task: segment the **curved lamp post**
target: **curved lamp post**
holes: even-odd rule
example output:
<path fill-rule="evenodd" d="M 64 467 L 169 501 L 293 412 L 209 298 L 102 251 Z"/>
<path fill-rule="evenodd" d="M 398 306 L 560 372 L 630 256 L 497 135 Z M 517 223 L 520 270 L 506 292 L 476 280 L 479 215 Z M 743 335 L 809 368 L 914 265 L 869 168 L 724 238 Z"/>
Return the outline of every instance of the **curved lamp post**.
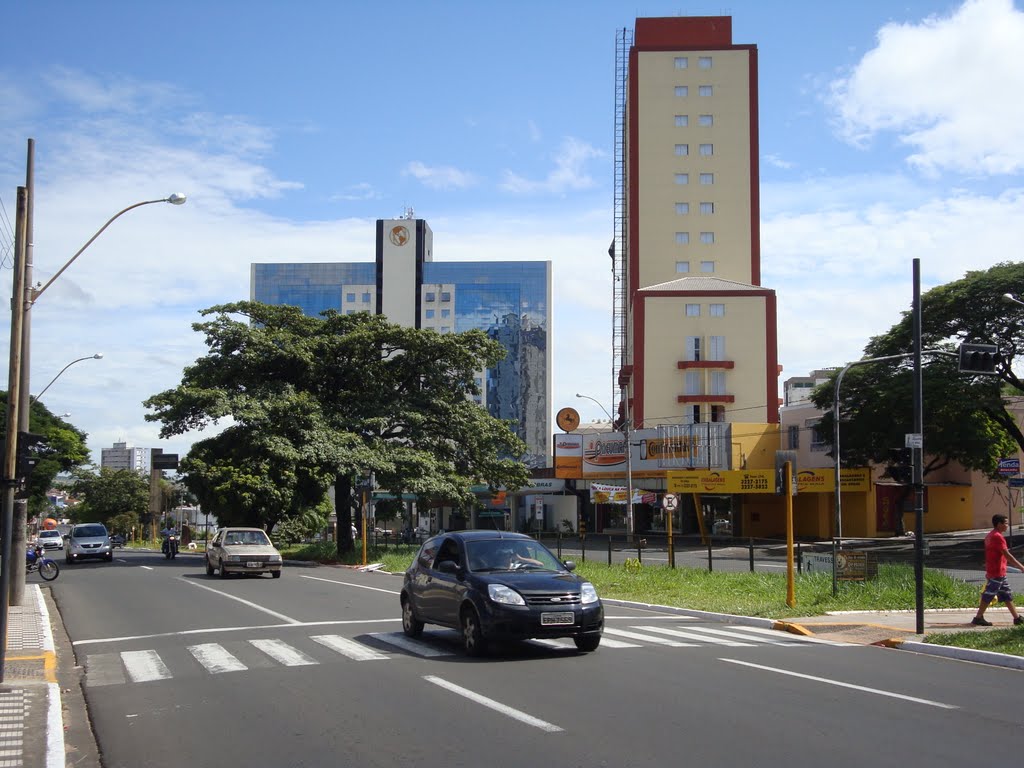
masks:
<path fill-rule="evenodd" d="M 30 404 L 38 400 L 53 383 L 71 366 L 79 362 L 92 359 L 103 359 L 103 353 L 96 353 L 96 354 L 80 358 L 73 360 L 66 365 L 61 370 L 38 394 L 31 397 Z"/>
<path fill-rule="evenodd" d="M 625 440 L 626 479 L 627 485 L 627 535 L 630 541 L 633 539 L 634 529 L 633 493 L 632 480 L 631 455 L 631 441 L 628 414 L 623 423 L 623 432 Z M 596 403 L 608 416 L 610 424 L 614 425 L 614 420 L 609 412 L 600 401 L 590 396 L 577 393 L 576 397 L 590 400 Z"/>

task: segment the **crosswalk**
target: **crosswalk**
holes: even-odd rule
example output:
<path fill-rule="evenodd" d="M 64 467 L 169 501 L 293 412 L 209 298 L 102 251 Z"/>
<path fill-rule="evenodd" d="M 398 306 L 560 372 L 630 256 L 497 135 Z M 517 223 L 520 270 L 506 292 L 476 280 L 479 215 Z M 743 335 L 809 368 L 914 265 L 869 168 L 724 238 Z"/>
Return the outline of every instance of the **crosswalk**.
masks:
<path fill-rule="evenodd" d="M 292 644 L 278 638 L 258 638 L 221 643 L 211 642 L 185 646 L 188 656 L 193 662 L 182 674 L 223 674 L 248 671 L 255 668 L 315 666 L 340 657 L 356 662 L 388 660 L 397 657 L 434 658 L 461 654 L 459 636 L 453 631 L 426 632 L 420 639 L 409 638 L 400 632 L 368 633 L 355 638 L 331 634 L 311 635 Z M 842 643 L 788 634 L 765 628 L 743 626 L 717 627 L 639 624 L 621 628 L 606 625 L 600 648 L 611 651 L 641 647 L 680 648 L 705 646 L 748 647 L 767 645 L 789 647 L 815 644 L 846 645 Z M 152 682 L 174 678 L 171 668 L 176 663 L 164 658 L 154 649 L 87 654 L 85 658 L 85 686 L 94 687 Z M 576 651 L 571 638 L 530 640 L 530 644 L 556 650 Z M 332 652 L 325 657 L 317 652 L 317 648 Z M 306 645 L 305 650 L 295 646 L 300 642 Z"/>

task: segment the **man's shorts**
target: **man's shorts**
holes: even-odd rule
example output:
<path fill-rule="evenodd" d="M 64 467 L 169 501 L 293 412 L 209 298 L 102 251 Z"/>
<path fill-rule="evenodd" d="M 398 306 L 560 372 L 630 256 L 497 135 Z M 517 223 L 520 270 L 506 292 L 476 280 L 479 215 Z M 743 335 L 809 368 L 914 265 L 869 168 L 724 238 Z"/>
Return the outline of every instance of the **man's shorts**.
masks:
<path fill-rule="evenodd" d="M 982 594 L 982 601 L 989 602 L 997 598 L 999 603 L 1013 601 L 1013 593 L 1005 577 L 989 578 Z"/>

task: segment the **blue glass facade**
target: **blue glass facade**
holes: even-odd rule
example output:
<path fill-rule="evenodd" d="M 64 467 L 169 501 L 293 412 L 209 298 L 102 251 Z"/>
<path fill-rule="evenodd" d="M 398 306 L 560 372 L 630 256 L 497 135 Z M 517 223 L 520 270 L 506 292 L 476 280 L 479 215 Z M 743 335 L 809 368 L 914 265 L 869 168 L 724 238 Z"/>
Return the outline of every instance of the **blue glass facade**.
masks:
<path fill-rule="evenodd" d="M 417 325 L 445 332 L 481 329 L 507 349 L 505 361 L 481 374 L 483 395 L 480 402 L 492 416 L 518 424 L 516 432 L 528 445 L 527 463 L 532 467 L 549 467 L 550 442 L 549 406 L 551 383 L 550 334 L 550 262 L 437 262 L 422 262 L 422 274 L 407 277 L 421 283 L 415 287 L 422 303 Z M 327 309 L 376 312 L 382 301 L 378 291 L 385 290 L 376 263 L 352 263 L 252 264 L 251 299 L 268 304 L 287 304 L 299 307 L 313 317 Z"/>

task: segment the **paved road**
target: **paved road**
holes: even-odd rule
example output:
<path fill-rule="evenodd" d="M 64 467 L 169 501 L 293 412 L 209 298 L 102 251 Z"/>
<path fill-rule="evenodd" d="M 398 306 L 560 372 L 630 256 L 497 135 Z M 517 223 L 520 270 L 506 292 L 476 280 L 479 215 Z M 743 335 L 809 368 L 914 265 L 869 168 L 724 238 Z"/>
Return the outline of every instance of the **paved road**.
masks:
<path fill-rule="evenodd" d="M 532 764 L 661 766 L 679 761 L 789 766 L 795 760 L 836 765 L 893 764 L 921 760 L 940 765 L 960 765 L 977 756 L 977 733 L 985 732 L 985 756 L 996 761 L 1016 757 L 1018 672 L 772 631 L 761 622 L 728 622 L 677 612 L 608 604 L 608 630 L 599 652 L 583 655 L 563 643 L 522 643 L 502 649 L 482 661 L 464 658 L 453 632 L 428 629 L 419 643 L 409 643 L 399 632 L 396 577 L 337 568 L 288 568 L 282 580 L 206 578 L 199 560 L 184 556 L 170 563 L 154 555 L 120 552 L 114 564 L 97 563 L 69 569 L 50 587 L 73 650 L 103 765 L 390 766 L 518 766 Z M 881 748 L 873 735 L 895 731 L 915 734 Z M 88 755 L 88 748 L 71 743 L 77 754 Z"/>

